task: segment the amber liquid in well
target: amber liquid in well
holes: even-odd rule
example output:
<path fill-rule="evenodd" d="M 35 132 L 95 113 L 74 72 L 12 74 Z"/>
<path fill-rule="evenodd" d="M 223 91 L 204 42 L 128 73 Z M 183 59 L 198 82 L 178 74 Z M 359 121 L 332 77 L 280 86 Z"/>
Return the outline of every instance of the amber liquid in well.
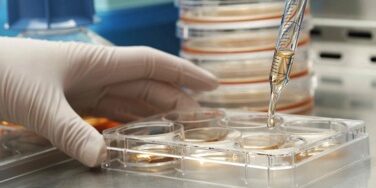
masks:
<path fill-rule="evenodd" d="M 273 128 L 275 127 L 274 116 L 276 110 L 276 106 L 280 95 L 283 88 L 287 85 L 289 77 L 288 78 L 291 68 L 291 64 L 294 56 L 294 52 L 290 50 L 280 50 L 282 51 L 276 50 L 274 54 L 274 55 L 270 76 L 270 80 L 271 92 L 269 105 L 268 112 L 268 120 L 267 124 L 269 128 Z"/>
<path fill-rule="evenodd" d="M 281 136 L 269 135 L 261 135 L 257 136 L 251 136 L 243 138 L 243 140 L 242 147 L 246 149 L 265 150 L 272 150 L 277 149 L 282 145 L 283 145 L 285 141 Z"/>
<path fill-rule="evenodd" d="M 174 161 L 174 158 L 170 157 L 161 156 L 149 154 L 141 154 L 135 153 L 133 154 L 129 154 L 129 161 L 133 163 L 150 163 L 148 164 L 156 163 L 160 163 Z M 162 153 L 171 153 L 172 151 L 172 149 L 165 147 L 163 148 L 158 147 L 154 148 L 150 148 L 144 151 Z"/>

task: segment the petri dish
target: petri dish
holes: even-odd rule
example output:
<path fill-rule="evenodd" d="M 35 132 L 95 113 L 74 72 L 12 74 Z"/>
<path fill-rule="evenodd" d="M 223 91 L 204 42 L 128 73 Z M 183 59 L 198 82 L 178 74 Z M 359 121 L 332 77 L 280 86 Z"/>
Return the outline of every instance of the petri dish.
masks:
<path fill-rule="evenodd" d="M 176 3 L 180 10 L 180 20 L 183 20 L 187 22 L 199 22 L 204 23 L 227 22 L 238 22 L 251 21 L 280 19 L 283 13 L 284 7 L 284 1 L 280 0 L 259 1 L 239 1 L 235 0 L 229 1 L 224 0 L 212 1 L 195 0 L 193 1 L 177 0 Z M 309 9 L 308 7 L 305 14 L 309 14 Z"/>
<path fill-rule="evenodd" d="M 309 115 L 312 115 L 314 106 L 314 99 L 312 98 L 311 100 L 302 102 L 303 103 L 296 104 L 295 106 L 286 108 L 279 109 L 280 114 L 281 113 L 290 114 Z"/>
<path fill-rule="evenodd" d="M 213 34 L 205 37 L 190 38 L 185 40 L 181 43 L 181 48 L 184 53 L 197 54 L 213 54 L 236 53 L 252 53 L 266 51 L 274 51 L 275 47 L 275 42 L 277 38 L 278 34 L 278 28 L 273 29 L 260 29 L 252 31 L 246 32 L 237 32 L 220 35 Z M 310 39 L 309 32 L 302 32 L 298 44 L 299 46 L 303 46 L 309 43 Z"/>
<path fill-rule="evenodd" d="M 163 121 L 156 121 L 152 122 L 146 122 L 132 123 L 125 127 L 117 130 L 117 135 L 125 139 L 123 147 L 126 149 L 123 154 L 123 160 L 122 162 L 127 169 L 140 172 L 149 173 L 164 173 L 173 170 L 176 166 L 178 162 L 176 158 L 170 156 L 176 153 L 176 148 L 170 145 L 164 144 L 163 143 L 174 140 L 181 140 L 184 138 L 182 125 L 171 122 Z"/>
<path fill-rule="evenodd" d="M 241 84 L 223 84 L 213 91 L 203 93 L 199 93 L 194 96 L 199 103 L 203 106 L 213 108 L 243 109 L 250 111 L 267 111 L 269 102 L 270 89 L 269 82 L 263 83 Z M 277 111 L 282 112 L 297 112 L 297 110 L 302 111 L 306 110 L 312 107 L 313 101 L 314 79 L 310 74 L 306 74 L 291 79 L 287 87 L 282 94 L 277 105 Z"/>
<path fill-rule="evenodd" d="M 277 0 L 278 1 L 247 3 L 238 3 L 234 2 L 230 4 L 230 3 L 213 6 L 215 4 L 203 3 L 198 7 L 197 2 L 195 2 L 197 6 L 192 6 L 193 3 L 189 4 L 184 2 L 179 4 L 180 8 L 180 19 L 189 22 L 227 22 L 244 21 L 255 20 L 272 19 L 276 19 L 280 18 L 283 13 L 284 3 L 283 1 Z"/>
<path fill-rule="evenodd" d="M 183 125 L 185 130 L 193 129 L 197 128 L 208 127 L 217 126 L 220 121 L 225 117 L 225 112 L 221 110 L 215 109 L 206 109 L 203 108 L 199 109 L 195 109 L 184 111 L 174 111 L 163 115 L 162 120 L 165 120 L 175 122 Z"/>
<path fill-rule="evenodd" d="M 273 55 L 272 53 L 267 54 L 258 56 L 248 55 L 250 56 L 239 56 L 223 57 L 222 59 L 208 58 L 197 56 L 186 56 L 186 54 L 182 53 L 182 57 L 194 63 L 198 66 L 202 68 L 207 70 L 212 73 L 218 78 L 220 83 L 225 84 L 248 83 L 269 82 L 269 76 Z M 308 48 L 300 48 L 297 52 L 295 56 L 295 63 L 291 71 L 291 77 L 298 77 L 296 76 L 307 74 L 310 68 L 311 64 L 309 57 L 309 53 Z"/>
<path fill-rule="evenodd" d="M 234 37 L 238 34 L 243 36 L 250 35 L 262 34 L 262 32 L 278 32 L 279 27 L 281 18 L 276 19 L 264 20 L 251 21 L 237 22 L 214 22 L 210 23 L 200 22 L 187 22 L 183 20 L 179 20 L 177 23 L 177 29 L 176 33 L 177 37 L 184 40 L 197 39 L 202 38 L 204 39 L 208 37 L 211 38 L 215 38 L 219 40 L 227 39 L 227 36 L 231 36 Z M 313 26 L 311 22 L 310 16 L 306 16 L 302 28 L 302 33 L 309 33 Z M 275 38 L 278 33 L 274 36 Z"/>

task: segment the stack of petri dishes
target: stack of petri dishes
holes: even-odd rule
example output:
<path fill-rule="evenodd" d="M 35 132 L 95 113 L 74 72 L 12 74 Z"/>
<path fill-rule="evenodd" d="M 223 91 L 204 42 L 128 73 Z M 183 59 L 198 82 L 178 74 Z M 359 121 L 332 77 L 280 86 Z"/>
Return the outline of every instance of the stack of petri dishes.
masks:
<path fill-rule="evenodd" d="M 182 0 L 175 0 L 176 4 L 180 11 L 180 17 L 177 23 L 177 35 L 181 40 L 181 48 L 180 55 L 184 58 L 209 71 L 219 78 L 221 85 L 216 91 L 195 94 L 196 99 L 205 107 L 209 107 L 237 109 L 244 109 L 254 111 L 266 111 L 268 106 L 270 90 L 268 79 L 280 23 L 285 1 L 280 0 Z M 291 71 L 291 80 L 281 97 L 277 110 L 286 113 L 309 113 L 313 105 L 313 77 L 310 70 L 311 62 L 309 49 L 310 41 L 309 31 L 311 27 L 309 8 L 307 8 L 295 58 L 295 62 Z"/>

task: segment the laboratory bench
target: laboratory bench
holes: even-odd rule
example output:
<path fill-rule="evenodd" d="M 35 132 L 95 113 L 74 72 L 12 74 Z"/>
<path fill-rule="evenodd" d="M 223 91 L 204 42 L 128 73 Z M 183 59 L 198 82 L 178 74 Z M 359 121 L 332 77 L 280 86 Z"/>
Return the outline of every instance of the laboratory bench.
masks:
<path fill-rule="evenodd" d="M 359 21 L 346 23 L 349 27 L 343 27 L 344 21 L 329 19 L 316 19 L 314 23 L 324 25 L 318 30 L 314 30 L 313 34 L 321 34 L 322 39 L 314 39 L 322 42 L 314 42 L 313 47 L 314 64 L 317 84 L 315 91 L 315 106 L 312 111 L 312 115 L 327 117 L 365 120 L 369 137 L 370 160 L 363 161 L 343 170 L 329 175 L 313 183 L 303 186 L 307 188 L 372 188 L 376 187 L 376 48 L 370 39 L 376 34 L 374 29 L 368 34 L 364 35 L 364 28 L 374 26 L 374 22 L 364 21 L 361 32 L 355 33 L 356 37 L 361 39 L 348 39 L 343 43 L 348 34 L 355 31 L 359 28 Z M 168 178 L 104 170 L 100 168 L 89 168 L 74 160 L 65 158 L 62 153 L 55 153 L 51 157 L 41 158 L 39 162 L 47 164 L 59 157 L 59 162 L 35 171 L 28 171 L 28 174 L 13 178 L 0 183 L 0 187 L 30 188 L 35 187 L 63 188 L 68 187 L 74 188 L 89 187 L 93 188 L 100 187 L 125 187 L 134 188 L 163 187 L 167 188 L 174 187 L 193 187 L 197 188 L 228 187 L 224 185 L 212 183 L 186 181 L 179 179 Z M 178 10 L 169 0 L 155 6 L 136 7 L 111 11 L 105 11 L 97 13 L 102 21 L 90 28 L 117 45 L 147 45 L 174 54 L 178 54 L 179 48 L 179 40 L 175 35 L 176 30 L 175 23 L 178 18 Z M 340 5 L 334 0 L 316 0 L 312 6 L 314 16 L 322 16 L 332 18 L 342 17 L 369 20 L 374 19 L 374 11 L 370 5 L 375 1 L 367 0 L 352 1 L 348 0 Z M 4 0 L 0 0 L 0 23 L 4 22 L 4 12 Z M 336 24 L 344 28 L 339 32 L 333 32 L 332 26 Z M 6 33 L 0 29 L 0 34 L 14 35 L 17 33 Z M 349 15 L 349 8 L 352 8 L 353 16 Z M 327 2 L 326 7 L 322 6 L 323 2 Z M 338 42 L 324 42 L 330 40 Z"/>

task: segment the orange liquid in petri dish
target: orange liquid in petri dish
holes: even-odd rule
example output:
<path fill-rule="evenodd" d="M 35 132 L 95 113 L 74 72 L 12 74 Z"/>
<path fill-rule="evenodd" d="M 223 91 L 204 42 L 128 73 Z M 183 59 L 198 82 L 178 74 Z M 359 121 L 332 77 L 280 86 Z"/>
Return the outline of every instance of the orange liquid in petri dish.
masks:
<path fill-rule="evenodd" d="M 284 2 L 274 2 L 270 3 L 264 2 L 263 3 L 259 3 L 236 5 L 223 5 L 214 7 L 186 8 L 187 9 L 181 8 L 180 11 L 180 20 L 188 24 L 201 24 L 199 23 L 207 24 L 211 24 L 231 22 L 246 22 L 270 20 L 280 20 L 282 16 L 284 8 Z M 309 15 L 311 9 L 307 8 L 304 14 Z"/>
<path fill-rule="evenodd" d="M 118 126 L 121 123 L 114 121 L 113 121 L 107 118 L 102 117 L 98 117 L 86 116 L 82 118 L 91 125 L 100 132 L 101 132 L 106 129 Z"/>
<path fill-rule="evenodd" d="M 230 22 L 243 21 L 251 21 L 269 19 L 277 19 L 281 17 L 283 12 L 283 3 L 279 2 L 277 3 L 268 3 L 244 5 L 232 5 L 213 7 L 203 8 L 185 9 L 181 9 L 180 18 L 182 20 L 185 22 L 227 22 L 232 21 Z"/>
<path fill-rule="evenodd" d="M 101 132 L 106 129 L 114 127 L 119 125 L 121 123 L 114 121 L 110 120 L 106 118 L 100 117 L 96 117 L 86 116 L 82 118 L 84 119 L 84 120 L 95 128 L 100 132 Z M 14 128 L 20 129 L 24 129 L 26 127 L 19 125 L 15 124 L 5 121 L 0 121 L 0 126 L 4 126 Z"/>
<path fill-rule="evenodd" d="M 203 68 L 214 74 L 219 80 L 220 84 L 244 84 L 257 83 L 268 82 L 268 75 L 270 71 L 270 60 L 266 59 L 261 60 L 248 60 L 244 61 L 223 63 L 223 62 L 218 63 L 214 62 L 203 63 L 197 65 Z M 305 61 L 298 61 L 291 71 L 290 77 L 292 78 L 307 74 L 309 71 L 309 62 Z"/>
<path fill-rule="evenodd" d="M 278 32 L 273 30 L 269 31 L 262 32 L 256 32 L 229 34 L 224 34 L 219 36 L 203 37 L 190 39 L 182 43 L 182 48 L 183 52 L 191 54 L 223 54 L 232 53 L 230 54 L 239 53 L 248 53 L 257 52 L 274 51 L 275 47 L 275 43 Z M 310 37 L 308 33 L 303 32 L 298 44 L 300 46 L 307 45 L 310 41 Z"/>
<path fill-rule="evenodd" d="M 269 100 L 269 91 L 265 90 L 264 91 L 254 90 L 242 90 L 236 91 L 237 87 L 228 91 L 215 91 L 211 93 L 207 93 L 199 95 L 196 98 L 202 106 L 213 108 L 245 109 L 243 110 L 256 111 L 267 112 L 268 108 Z M 290 113 L 299 113 L 303 112 L 308 111 L 312 108 L 313 104 L 313 98 L 309 91 L 301 91 L 305 88 L 298 89 L 294 89 L 286 90 L 282 97 L 281 97 L 277 106 L 277 111 L 281 112 Z"/>

